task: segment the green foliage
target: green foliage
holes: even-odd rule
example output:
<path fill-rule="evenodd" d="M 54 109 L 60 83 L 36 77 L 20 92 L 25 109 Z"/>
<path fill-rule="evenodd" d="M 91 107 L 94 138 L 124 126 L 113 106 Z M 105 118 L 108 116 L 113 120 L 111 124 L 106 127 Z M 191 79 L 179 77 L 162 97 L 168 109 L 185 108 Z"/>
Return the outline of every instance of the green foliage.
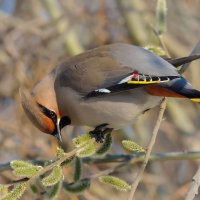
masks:
<path fill-rule="evenodd" d="M 10 188 L 6 185 L 0 185 L 0 197 L 3 196 L 7 195 L 8 191 L 8 188 Z"/>
<path fill-rule="evenodd" d="M 61 147 L 57 147 L 56 157 L 59 158 L 64 157 L 66 154 L 62 148 Z"/>
<path fill-rule="evenodd" d="M 82 147 L 77 153 L 78 158 L 79 157 L 83 157 L 92 156 L 94 153 L 95 155 L 96 150 L 96 146 L 95 146 L 94 142 L 90 141 L 88 143 L 83 146 Z"/>
<path fill-rule="evenodd" d="M 52 186 L 56 184 L 63 178 L 62 169 L 60 166 L 55 166 L 49 175 L 42 179 L 42 184 L 47 187 L 50 186 Z"/>
<path fill-rule="evenodd" d="M 88 189 L 89 189 L 91 183 L 90 179 L 83 179 L 75 183 L 68 184 L 67 182 L 63 182 L 63 185 L 64 189 L 70 193 L 80 193 Z"/>
<path fill-rule="evenodd" d="M 166 56 L 166 53 L 164 49 L 158 46 L 153 45 L 149 45 L 144 48 L 152 52 L 157 55 L 162 56 Z"/>
<path fill-rule="evenodd" d="M 80 180 L 82 172 L 82 161 L 79 157 L 75 157 L 74 162 L 74 173 L 73 178 L 74 182 L 76 182 Z"/>
<path fill-rule="evenodd" d="M 18 168 L 13 171 L 13 174 L 19 177 L 31 177 L 36 176 L 39 170 L 37 167 L 32 167 L 26 168 L 28 167 L 22 168 L 23 167 L 19 168 Z"/>
<path fill-rule="evenodd" d="M 63 162 L 61 163 L 61 167 L 65 167 L 71 163 L 75 157 L 76 156 L 73 156 L 67 159 Z"/>
<path fill-rule="evenodd" d="M 112 142 L 112 137 L 111 133 L 108 133 L 105 138 L 104 142 L 100 148 L 96 151 L 96 154 L 100 155 L 104 154 L 111 148 Z"/>
<path fill-rule="evenodd" d="M 35 184 L 31 184 L 30 187 L 31 190 L 34 194 L 38 194 L 39 192 L 39 191 L 36 185 Z"/>
<path fill-rule="evenodd" d="M 37 175 L 38 171 L 42 169 L 42 168 L 43 167 L 34 165 L 31 163 L 19 160 L 15 160 L 10 163 L 12 164 L 10 164 L 14 174 L 19 177 L 32 177 L 36 175 Z"/>
<path fill-rule="evenodd" d="M 1 199 L 2 200 L 16 200 L 20 198 L 22 196 L 26 189 L 27 185 L 27 183 L 19 183 L 21 184 L 17 184 L 12 191 L 7 194 L 6 196 Z"/>
<path fill-rule="evenodd" d="M 144 153 L 147 151 L 141 147 L 141 146 L 130 140 L 123 140 L 122 143 L 123 147 L 126 149 L 135 153 Z"/>
<path fill-rule="evenodd" d="M 59 194 L 59 193 L 62 188 L 63 181 L 62 180 L 60 181 L 56 184 L 49 188 L 47 193 L 48 199 L 49 200 L 53 200 L 57 198 Z"/>
<path fill-rule="evenodd" d="M 166 21 L 167 9 L 166 0 L 157 0 L 156 16 L 157 19 L 156 30 L 159 35 L 163 34 L 166 30 L 166 26 L 167 22 Z"/>
<path fill-rule="evenodd" d="M 36 165 L 34 165 L 31 163 L 26 161 L 18 160 L 13 160 L 10 164 L 11 168 L 14 169 L 21 168 L 25 168 L 28 167 L 26 168 L 32 167 L 36 167 L 34 166 Z M 41 166 L 36 166 L 37 167 L 39 167 L 41 170 L 42 167 Z"/>
<path fill-rule="evenodd" d="M 66 154 L 62 148 L 61 147 L 57 147 L 56 157 L 58 158 L 62 158 L 62 157 L 66 156 Z M 74 156 L 72 156 L 68 158 L 63 162 L 61 163 L 61 167 L 65 167 L 64 166 L 66 167 L 69 163 L 71 163 L 74 158 Z"/>
<path fill-rule="evenodd" d="M 73 139 L 72 141 L 75 147 L 81 147 L 88 143 L 89 141 L 90 143 L 91 137 L 89 133 L 85 133 L 87 134 L 83 134 Z"/>
<path fill-rule="evenodd" d="M 126 191 L 131 189 L 131 186 L 125 181 L 117 177 L 111 176 L 103 176 L 99 177 L 100 182 L 111 185 L 111 186 L 120 191 Z"/>

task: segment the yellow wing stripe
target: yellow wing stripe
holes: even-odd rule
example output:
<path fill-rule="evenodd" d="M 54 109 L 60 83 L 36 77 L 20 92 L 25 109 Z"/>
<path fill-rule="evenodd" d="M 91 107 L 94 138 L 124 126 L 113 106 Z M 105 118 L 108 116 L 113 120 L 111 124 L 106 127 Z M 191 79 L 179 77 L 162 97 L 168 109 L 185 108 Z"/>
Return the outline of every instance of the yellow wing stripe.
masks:
<path fill-rule="evenodd" d="M 161 81 L 131 81 L 133 80 L 126 82 L 129 84 L 147 84 L 158 83 Z"/>
<path fill-rule="evenodd" d="M 200 98 L 191 98 L 190 100 L 194 102 L 200 102 Z"/>
<path fill-rule="evenodd" d="M 147 80 L 139 81 L 135 81 L 131 80 L 126 83 L 131 84 L 150 84 L 159 83 L 163 82 L 161 83 L 166 82 L 170 81 L 169 80 L 165 80 L 161 81 L 162 80 L 152 81 L 145 81 Z"/>

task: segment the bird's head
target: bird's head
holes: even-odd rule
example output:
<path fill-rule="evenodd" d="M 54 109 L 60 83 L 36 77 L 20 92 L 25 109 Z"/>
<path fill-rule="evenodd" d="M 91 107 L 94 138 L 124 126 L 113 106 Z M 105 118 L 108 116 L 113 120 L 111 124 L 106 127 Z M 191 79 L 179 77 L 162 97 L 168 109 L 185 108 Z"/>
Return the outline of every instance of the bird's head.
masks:
<path fill-rule="evenodd" d="M 27 116 L 38 129 L 45 133 L 55 136 L 58 140 L 60 143 L 62 140 L 61 133 L 61 129 L 65 126 L 70 124 L 71 122 L 70 118 L 65 116 L 61 118 L 59 112 L 54 109 L 48 107 L 48 105 L 44 104 L 43 104 L 35 99 L 35 96 L 25 89 L 20 89 L 20 93 L 21 103 L 24 110 Z"/>

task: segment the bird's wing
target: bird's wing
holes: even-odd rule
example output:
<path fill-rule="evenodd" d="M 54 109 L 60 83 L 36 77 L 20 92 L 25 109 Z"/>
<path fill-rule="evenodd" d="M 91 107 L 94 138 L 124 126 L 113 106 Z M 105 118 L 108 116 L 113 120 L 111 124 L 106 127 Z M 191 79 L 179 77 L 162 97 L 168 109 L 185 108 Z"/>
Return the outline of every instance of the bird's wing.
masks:
<path fill-rule="evenodd" d="M 120 80 L 115 84 L 105 88 L 99 88 L 92 91 L 85 96 L 87 98 L 101 96 L 107 95 L 119 92 L 130 90 L 132 90 L 139 87 L 145 87 L 153 85 L 161 85 L 165 86 L 165 85 L 173 80 L 182 78 L 179 76 L 158 76 L 142 74 L 135 73 L 131 73 L 131 74 L 127 76 Z"/>
<path fill-rule="evenodd" d="M 181 76 L 171 64 L 178 65 L 188 61 L 188 59 L 183 59 L 172 61 L 166 61 L 160 57 L 140 47 L 124 44 L 113 44 L 104 46 L 84 52 L 84 53 L 69 59 L 56 68 L 56 79 L 55 83 L 60 86 L 54 88 L 66 87 L 75 91 L 81 96 L 88 98 L 113 94 L 113 93 L 122 92 L 126 90 L 133 90 L 139 87 L 144 87 L 150 94 L 160 96 L 187 97 L 191 99 L 194 98 L 200 98 L 200 92 L 194 90 L 190 84 Z M 189 61 L 194 59 L 193 56 Z"/>
<path fill-rule="evenodd" d="M 71 58 L 70 58 L 58 66 L 56 68 L 56 83 L 59 87 L 55 88 L 67 87 L 75 91 L 82 96 L 86 96 L 90 93 L 99 89 L 110 88 L 110 87 L 117 92 L 124 91 L 124 85 L 128 89 L 133 89 L 138 86 L 140 87 L 147 84 L 156 84 L 152 81 L 148 81 L 149 74 L 153 80 L 157 80 L 159 76 L 161 80 L 167 77 L 179 76 L 175 68 L 166 61 L 160 57 L 140 47 L 135 46 L 126 44 L 113 44 L 100 47 L 84 52 L 84 53 Z M 138 74 L 138 76 L 143 83 L 133 82 L 135 80 L 129 80 L 130 76 L 133 76 L 134 74 Z M 146 82 L 141 80 L 146 78 Z M 126 79 L 128 83 L 124 83 Z M 123 84 L 118 84 L 123 82 Z M 132 81 L 132 84 L 129 82 Z"/>
<path fill-rule="evenodd" d="M 200 91 L 197 90 L 193 88 L 191 84 L 187 82 L 187 80 L 180 76 L 153 76 L 142 74 L 133 73 L 119 81 L 117 84 L 110 86 L 106 88 L 100 88 L 93 91 L 89 93 L 85 96 L 85 98 L 98 97 L 112 94 L 134 89 L 140 87 L 144 87 L 146 90 L 150 95 L 168 97 L 175 97 L 188 98 L 193 101 L 196 102 L 200 102 Z"/>
<path fill-rule="evenodd" d="M 130 74 L 135 70 L 130 66 L 126 66 L 121 63 L 117 60 L 112 57 L 107 51 L 103 52 L 98 52 L 95 54 L 89 51 L 83 54 L 79 55 L 74 58 L 68 60 L 57 67 L 56 83 L 61 87 L 67 87 L 72 89 L 82 96 L 84 96 L 93 91 L 99 88 L 105 88 L 116 84 L 122 79 Z"/>

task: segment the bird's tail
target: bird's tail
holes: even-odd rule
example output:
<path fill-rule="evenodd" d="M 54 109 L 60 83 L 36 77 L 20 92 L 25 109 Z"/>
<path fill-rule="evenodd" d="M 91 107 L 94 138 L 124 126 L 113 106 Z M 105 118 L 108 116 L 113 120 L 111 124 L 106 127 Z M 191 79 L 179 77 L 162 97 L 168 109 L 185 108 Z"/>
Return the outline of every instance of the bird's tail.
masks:
<path fill-rule="evenodd" d="M 179 58 L 164 58 L 164 59 L 174 66 L 177 67 L 181 66 L 181 65 L 189 63 L 200 58 L 200 54 L 198 55 L 193 55 L 185 57 Z"/>
<path fill-rule="evenodd" d="M 151 86 L 148 86 L 147 90 L 151 95 L 160 96 L 170 97 L 189 98 L 191 101 L 196 102 L 200 102 L 200 91 L 193 88 L 191 84 L 187 82 L 184 78 L 180 77 L 171 81 L 169 84 L 159 84 Z"/>
<path fill-rule="evenodd" d="M 190 99 L 191 101 L 196 102 L 200 102 L 200 91 L 195 89 L 183 89 L 183 90 L 179 92 L 179 94 L 185 97 Z"/>

